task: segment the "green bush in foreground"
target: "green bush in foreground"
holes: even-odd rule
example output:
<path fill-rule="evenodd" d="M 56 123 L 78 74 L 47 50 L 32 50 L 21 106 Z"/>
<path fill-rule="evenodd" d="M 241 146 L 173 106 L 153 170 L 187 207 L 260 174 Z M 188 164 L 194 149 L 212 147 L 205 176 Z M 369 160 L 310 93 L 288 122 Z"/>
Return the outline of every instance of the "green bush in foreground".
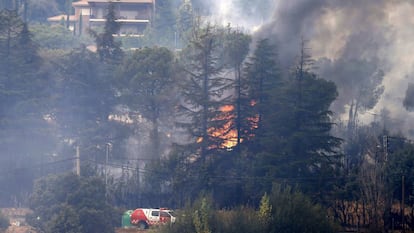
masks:
<path fill-rule="evenodd" d="M 321 206 L 312 202 L 307 196 L 289 186 L 283 187 L 280 185 L 274 185 L 270 198 L 270 202 L 272 206 L 272 217 L 270 223 L 270 233 L 289 233 L 293 232 L 312 233 L 326 233 L 337 232 L 336 226 L 327 216 L 327 211 Z"/>
<path fill-rule="evenodd" d="M 321 206 L 312 202 L 306 195 L 288 186 L 275 185 L 270 195 L 265 194 L 262 199 L 258 209 L 250 207 L 240 207 L 229 210 L 215 210 L 211 209 L 212 203 L 207 199 L 203 198 L 192 205 L 178 212 L 177 223 L 162 228 L 160 232 L 167 233 L 238 233 L 242 232 L 251 233 L 290 233 L 294 232 L 311 233 L 326 233 L 337 232 L 337 227 L 326 215 L 326 210 Z"/>

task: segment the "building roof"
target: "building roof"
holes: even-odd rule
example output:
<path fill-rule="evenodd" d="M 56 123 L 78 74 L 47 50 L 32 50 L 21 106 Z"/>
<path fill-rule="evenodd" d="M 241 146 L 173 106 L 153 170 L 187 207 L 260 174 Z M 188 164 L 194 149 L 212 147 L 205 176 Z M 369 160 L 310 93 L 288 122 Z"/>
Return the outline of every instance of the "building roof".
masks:
<path fill-rule="evenodd" d="M 72 5 L 73 6 L 88 6 L 89 5 L 87 0 L 80 0 L 82 1 L 73 2 Z"/>
<path fill-rule="evenodd" d="M 72 6 L 79 6 L 77 7 L 88 6 L 89 4 L 90 3 L 104 3 L 111 2 L 128 3 L 146 3 L 153 4 L 155 0 L 79 0 L 81 1 L 74 2 L 73 1 Z"/>

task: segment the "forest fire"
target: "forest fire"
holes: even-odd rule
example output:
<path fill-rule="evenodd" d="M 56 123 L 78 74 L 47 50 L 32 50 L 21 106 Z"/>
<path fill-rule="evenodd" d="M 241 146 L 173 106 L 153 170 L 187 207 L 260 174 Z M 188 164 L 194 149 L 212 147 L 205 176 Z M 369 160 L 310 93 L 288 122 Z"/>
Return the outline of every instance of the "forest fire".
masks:
<path fill-rule="evenodd" d="M 230 149 L 235 146 L 237 145 L 237 130 L 233 128 L 234 122 L 234 106 L 232 105 L 225 105 L 219 108 L 221 115 L 214 119 L 215 121 L 219 121 L 223 122 L 222 126 L 218 128 L 216 127 L 211 127 L 208 129 L 208 133 L 211 137 L 218 138 L 224 141 L 217 147 L 223 149 Z M 203 140 L 203 139 L 204 138 L 200 137 L 195 141 L 200 144 Z M 210 146 L 209 149 L 217 148 L 216 146 Z"/>
<path fill-rule="evenodd" d="M 219 146 L 210 146 L 210 149 L 217 148 L 226 149 L 230 149 L 236 146 L 238 142 L 238 134 L 237 130 L 235 126 L 235 112 L 234 114 L 235 107 L 232 105 L 225 105 L 220 108 L 220 115 L 213 120 L 223 123 L 221 127 L 209 127 L 208 132 L 209 136 L 223 140 Z M 254 115 L 256 116 L 246 118 L 248 122 L 248 127 L 253 130 L 258 128 L 259 115 Z M 252 131 L 246 132 L 245 130 L 244 134 L 249 138 L 255 137 Z M 196 142 L 200 144 L 203 140 L 203 138 L 199 137 Z M 253 106 L 257 103 L 253 100 L 249 106 Z M 240 142 L 243 142 L 243 138 L 240 138 Z"/>
<path fill-rule="evenodd" d="M 221 113 L 222 113 L 218 118 L 217 120 L 221 121 L 225 121 L 221 128 L 211 128 L 207 131 L 211 136 L 222 139 L 223 141 L 219 147 L 221 148 L 225 148 L 229 149 L 237 145 L 237 130 L 233 127 L 234 123 L 234 106 L 232 105 L 225 105 L 220 108 Z"/>

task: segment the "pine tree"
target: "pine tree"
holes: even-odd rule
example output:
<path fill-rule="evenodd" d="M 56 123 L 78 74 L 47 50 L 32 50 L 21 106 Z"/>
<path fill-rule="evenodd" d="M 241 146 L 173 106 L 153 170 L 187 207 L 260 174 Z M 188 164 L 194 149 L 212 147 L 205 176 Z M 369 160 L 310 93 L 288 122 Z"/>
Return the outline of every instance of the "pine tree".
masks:
<path fill-rule="evenodd" d="M 249 102 L 247 95 L 246 81 L 244 77 L 242 77 L 242 66 L 245 59 L 249 51 L 249 47 L 251 40 L 250 36 L 236 29 L 237 30 L 232 29 L 229 27 L 225 37 L 226 44 L 225 47 L 227 61 L 225 62 L 230 64 L 230 68 L 233 69 L 234 75 L 234 86 L 235 90 L 234 105 L 234 126 L 233 126 L 237 133 L 236 145 L 240 146 L 242 139 L 247 139 L 245 134 L 246 130 L 244 130 L 250 126 L 246 126 L 245 121 L 247 121 L 248 116 L 245 115 L 245 109 L 249 104 L 245 101 Z"/>
<path fill-rule="evenodd" d="M 57 124 L 59 128 L 58 134 L 65 138 L 69 138 L 75 140 L 79 143 L 101 145 L 110 142 L 111 135 L 114 133 L 109 128 L 109 122 L 108 117 L 115 100 L 111 88 L 114 71 L 109 70 L 113 64 L 101 63 L 96 54 L 84 48 L 74 50 L 69 54 L 63 56 L 58 59 L 58 65 L 59 72 L 53 84 L 56 91 L 50 104 Z M 88 152 L 91 157 L 93 152 Z"/>
<path fill-rule="evenodd" d="M 184 77 L 180 82 L 182 102 L 179 108 L 177 119 L 177 125 L 185 129 L 189 138 L 188 143 L 184 146 L 187 153 L 196 161 L 190 165 L 188 172 L 194 173 L 193 177 L 187 177 L 197 184 L 190 188 L 195 192 L 201 190 L 210 190 L 212 183 L 211 176 L 213 155 L 217 152 L 224 149 L 223 146 L 226 140 L 223 136 L 227 131 L 223 127 L 228 120 L 223 116 L 222 107 L 230 103 L 230 96 L 225 95 L 225 91 L 229 90 L 232 86 L 231 80 L 223 77 L 223 67 L 217 62 L 221 52 L 218 48 L 219 37 L 217 28 L 209 24 L 204 27 L 198 28 L 194 33 L 190 46 L 183 51 L 183 55 L 187 56 L 183 60 Z M 195 196 L 194 192 L 189 195 Z"/>
<path fill-rule="evenodd" d="M 115 4 L 116 3 L 110 2 L 107 9 L 107 13 L 105 17 L 106 21 L 105 22 L 104 31 L 99 34 L 91 29 L 90 32 L 95 39 L 98 53 L 101 61 L 111 61 L 120 62 L 122 58 L 123 54 L 120 42 L 116 42 L 114 36 L 116 34 L 118 34 L 121 26 L 119 22 L 116 21 Z"/>
<path fill-rule="evenodd" d="M 252 129 L 256 128 L 260 131 L 264 127 L 263 115 L 270 111 L 276 111 L 276 109 L 269 109 L 269 102 L 273 98 L 278 98 L 278 93 L 280 93 L 280 87 L 282 80 L 278 67 L 276 50 L 275 46 L 271 45 L 268 39 L 262 39 L 257 42 L 257 45 L 253 55 L 247 62 L 245 70 L 245 74 L 247 79 L 248 101 L 244 107 L 246 112 L 248 112 L 247 118 L 254 119 L 254 122 L 250 122 L 245 129 L 249 131 Z M 254 134 L 260 133 L 258 131 Z M 247 103 L 250 107 L 246 106 Z"/>
<path fill-rule="evenodd" d="M 340 160 L 339 148 L 341 140 L 331 135 L 331 128 L 333 124 L 331 120 L 332 113 L 329 109 L 331 104 L 337 97 L 337 91 L 334 83 L 318 78 L 311 70 L 311 60 L 302 43 L 302 47 L 298 63 L 294 72 L 288 75 L 278 96 L 271 98 L 274 100 L 268 105 L 273 107 L 271 118 L 264 119 L 265 123 L 269 128 L 267 135 L 262 145 L 272 145 L 265 148 L 273 155 L 269 158 L 276 159 L 272 162 L 276 165 L 277 170 L 276 175 L 283 177 L 287 177 L 291 179 L 303 178 L 310 179 L 309 183 L 302 183 L 301 187 L 303 191 L 314 193 L 321 189 L 328 189 L 332 183 L 324 182 L 324 179 L 328 179 L 334 177 L 338 168 Z"/>
<path fill-rule="evenodd" d="M 128 106 L 130 110 L 138 113 L 151 122 L 150 145 L 150 158 L 161 158 L 162 150 L 161 145 L 162 139 L 160 129 L 161 126 L 166 126 L 170 122 L 173 115 L 173 109 L 176 100 L 174 83 L 175 77 L 174 73 L 175 69 L 174 57 L 171 51 L 165 48 L 143 48 L 135 52 L 130 58 L 126 59 L 120 68 L 117 75 L 122 84 L 120 97 L 124 103 Z"/>
<path fill-rule="evenodd" d="M 247 66 L 247 74 L 250 80 L 249 90 L 250 96 L 255 102 L 253 113 L 257 114 L 258 128 L 254 132 L 254 144 L 248 148 L 254 155 L 255 161 L 256 175 L 267 177 L 270 182 L 262 182 L 264 191 L 268 191 L 272 179 L 284 178 L 295 184 L 297 179 L 310 179 L 320 186 L 310 185 L 300 182 L 300 186 L 304 191 L 315 192 L 320 189 L 329 187 L 327 183 L 321 180 L 334 176 L 339 160 L 339 155 L 338 151 L 341 140 L 331 135 L 330 131 L 332 127 L 330 105 L 337 96 L 336 87 L 333 83 L 316 77 L 309 68 L 309 57 L 303 49 L 295 71 L 283 77 L 278 73 L 274 52 L 266 41 L 259 41 L 253 57 Z"/>
<path fill-rule="evenodd" d="M 7 152 L 7 156 L 1 156 L 0 161 L 1 169 L 13 169 L 17 166 L 26 166 L 33 163 L 38 157 L 45 155 L 50 148 L 50 143 L 51 136 L 47 133 L 48 127 L 47 123 L 44 118 L 45 110 L 45 101 L 47 97 L 45 91 L 47 87 L 48 75 L 42 74 L 42 60 L 38 53 L 38 49 L 33 40 L 27 24 L 24 23 L 16 11 L 2 10 L 0 14 L 0 104 L 0 149 Z M 9 187 L 7 191 L 2 196 L 4 202 L 13 195 L 18 196 L 20 192 L 27 192 L 34 175 L 33 172 L 28 170 L 1 180 L 1 185 Z M 16 183 L 14 179 L 20 179 L 22 183 Z"/>
<path fill-rule="evenodd" d="M 224 120 L 220 118 L 221 111 L 219 109 L 229 101 L 229 96 L 224 96 L 224 92 L 231 87 L 231 83 L 229 79 L 222 77 L 223 67 L 219 65 L 218 60 L 219 54 L 218 47 L 218 30 L 209 24 L 208 25 L 195 31 L 193 37 L 190 47 L 183 52 L 188 55 L 185 59 L 184 69 L 186 76 L 182 83 L 183 104 L 180 109 L 180 115 L 184 118 L 179 124 L 187 129 L 191 138 L 199 150 L 197 153 L 202 159 L 211 154 L 211 149 L 218 149 L 223 142 L 223 139 L 213 133 L 221 127 Z"/>
<path fill-rule="evenodd" d="M 18 15 L 17 11 L 4 9 L 0 11 L 0 54 L 4 58 L 0 60 L 0 77 L 6 77 L 10 76 L 12 69 L 11 69 L 13 57 L 13 53 L 12 48 L 16 46 L 17 39 L 19 35 L 22 31 L 24 24 Z"/>
<path fill-rule="evenodd" d="M 175 12 L 173 11 L 172 2 L 171 0 L 156 0 L 155 3 L 155 18 L 151 26 L 153 28 L 155 36 L 153 39 L 158 41 L 157 45 L 162 45 L 172 47 L 175 45 L 171 43 L 174 42 L 176 30 L 176 23 Z"/>

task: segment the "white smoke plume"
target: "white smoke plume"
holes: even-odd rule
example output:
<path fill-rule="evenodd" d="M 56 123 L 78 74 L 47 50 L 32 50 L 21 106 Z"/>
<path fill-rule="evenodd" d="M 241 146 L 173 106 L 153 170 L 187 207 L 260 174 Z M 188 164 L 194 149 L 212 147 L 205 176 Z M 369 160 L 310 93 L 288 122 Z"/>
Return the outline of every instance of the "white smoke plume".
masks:
<path fill-rule="evenodd" d="M 229 25 L 246 31 L 252 33 L 259 29 L 267 21 L 268 21 L 275 5 L 274 0 L 257 0 L 253 1 L 249 0 L 210 0 L 210 9 L 207 11 L 212 12 L 209 20 L 220 25 L 226 26 Z"/>

